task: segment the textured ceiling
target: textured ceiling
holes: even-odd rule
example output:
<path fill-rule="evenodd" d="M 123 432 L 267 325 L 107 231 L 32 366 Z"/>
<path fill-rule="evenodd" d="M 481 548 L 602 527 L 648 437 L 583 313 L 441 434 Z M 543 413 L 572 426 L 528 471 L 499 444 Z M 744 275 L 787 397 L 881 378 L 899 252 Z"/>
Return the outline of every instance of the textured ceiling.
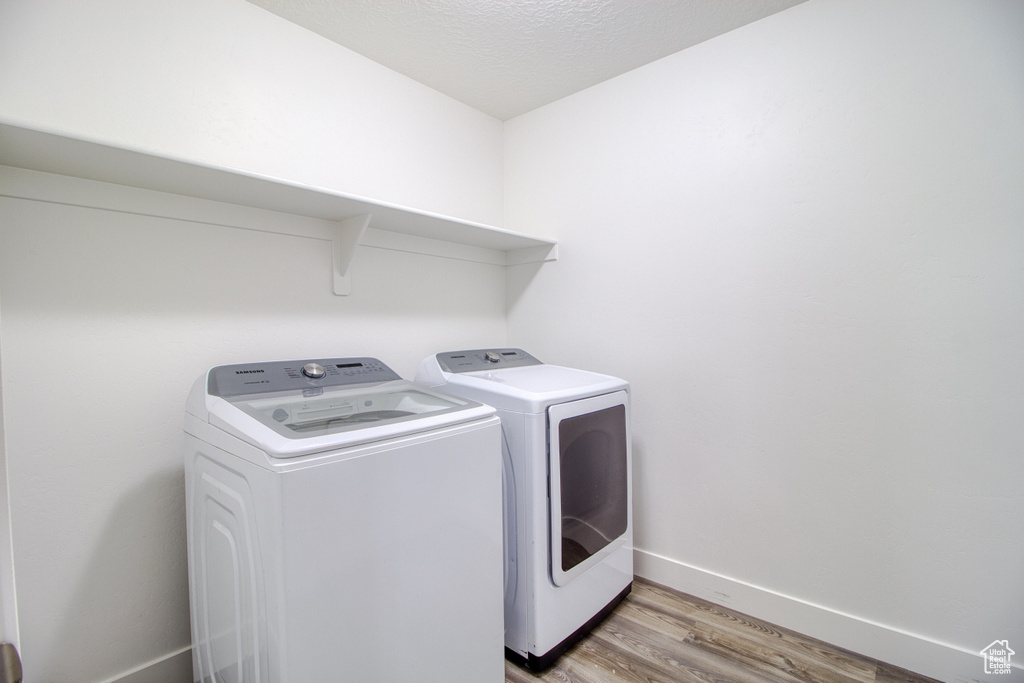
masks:
<path fill-rule="evenodd" d="M 806 0 L 248 0 L 254 4 L 503 121 L 670 54 L 775 13 Z"/>

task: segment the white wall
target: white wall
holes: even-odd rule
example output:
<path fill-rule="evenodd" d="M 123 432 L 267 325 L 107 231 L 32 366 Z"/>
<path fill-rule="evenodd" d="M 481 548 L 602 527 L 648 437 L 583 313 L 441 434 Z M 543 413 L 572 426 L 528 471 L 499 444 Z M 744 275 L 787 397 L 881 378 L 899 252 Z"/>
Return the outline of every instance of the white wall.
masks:
<path fill-rule="evenodd" d="M 278 178 L 488 224 L 501 223 L 501 122 L 241 0 L 4 0 L 0 5 L 0 120 L 69 133 L 79 137 Z"/>
<path fill-rule="evenodd" d="M 978 651 L 997 638 L 1024 645 L 1024 457 L 1024 315 L 1024 4 L 997 0 L 814 0 L 506 122 L 506 227 L 558 238 L 560 261 L 510 270 L 509 340 L 546 360 L 624 375 L 634 386 L 636 541 L 641 572 L 715 600 L 783 621 L 936 677 L 982 677 Z"/>

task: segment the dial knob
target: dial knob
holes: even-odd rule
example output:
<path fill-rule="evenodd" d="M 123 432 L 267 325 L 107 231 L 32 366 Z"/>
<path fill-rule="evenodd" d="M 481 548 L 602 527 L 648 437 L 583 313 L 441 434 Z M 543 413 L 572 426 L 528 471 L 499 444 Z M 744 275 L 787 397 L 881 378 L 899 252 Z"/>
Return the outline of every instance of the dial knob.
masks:
<path fill-rule="evenodd" d="M 500 362 L 500 356 L 497 352 L 493 351 L 487 351 L 485 354 L 486 359 L 491 362 Z"/>
<path fill-rule="evenodd" d="M 307 377 L 314 379 L 319 379 L 325 376 L 325 370 L 323 366 L 317 363 L 308 363 L 302 367 L 302 373 Z"/>

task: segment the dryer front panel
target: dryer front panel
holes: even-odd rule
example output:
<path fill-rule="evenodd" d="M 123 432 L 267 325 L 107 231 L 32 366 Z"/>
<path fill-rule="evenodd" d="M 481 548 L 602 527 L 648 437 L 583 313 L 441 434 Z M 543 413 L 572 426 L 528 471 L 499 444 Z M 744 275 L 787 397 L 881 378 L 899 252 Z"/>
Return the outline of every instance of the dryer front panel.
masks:
<path fill-rule="evenodd" d="M 621 391 L 552 406 L 548 408 L 549 440 L 551 548 L 551 578 L 556 585 L 563 587 L 619 547 L 631 526 L 631 461 L 628 392 Z"/>

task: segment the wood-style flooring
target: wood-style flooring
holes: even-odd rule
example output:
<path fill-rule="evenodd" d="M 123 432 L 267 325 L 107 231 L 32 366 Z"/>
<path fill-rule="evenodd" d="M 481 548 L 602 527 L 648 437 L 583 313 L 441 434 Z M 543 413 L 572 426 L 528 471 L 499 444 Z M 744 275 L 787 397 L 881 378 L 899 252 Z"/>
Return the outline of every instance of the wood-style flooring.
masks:
<path fill-rule="evenodd" d="M 506 683 L 532 683 L 537 681 L 568 683 L 938 683 L 931 679 L 864 657 L 639 578 L 634 583 L 632 593 L 594 631 L 539 676 L 506 660 Z"/>

